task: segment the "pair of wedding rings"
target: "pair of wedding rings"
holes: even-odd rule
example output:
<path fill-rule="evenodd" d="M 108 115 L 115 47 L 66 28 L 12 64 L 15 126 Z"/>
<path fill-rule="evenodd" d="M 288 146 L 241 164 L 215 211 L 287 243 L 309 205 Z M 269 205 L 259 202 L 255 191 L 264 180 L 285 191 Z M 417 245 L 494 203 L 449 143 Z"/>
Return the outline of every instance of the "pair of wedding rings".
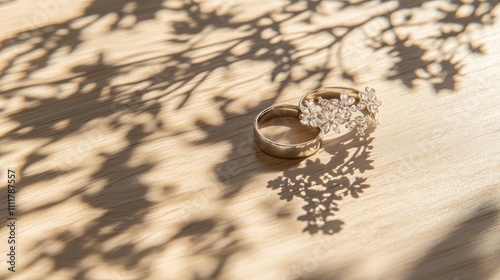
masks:
<path fill-rule="evenodd" d="M 365 130 L 369 126 L 375 127 L 379 124 L 376 116 L 382 103 L 375 94 L 375 90 L 371 88 L 367 87 L 364 92 L 352 88 L 336 87 L 324 87 L 307 92 L 300 100 L 298 105 L 282 104 L 269 107 L 265 109 L 257 115 L 254 124 L 254 136 L 257 146 L 266 153 L 273 156 L 283 158 L 298 158 L 310 156 L 318 151 L 321 146 L 323 140 L 324 134 L 333 131 L 340 133 L 340 126 L 344 126 L 349 129 L 356 131 L 356 135 L 363 136 Z M 304 142 L 296 143 L 280 143 L 272 140 L 262 134 L 261 128 L 264 124 L 273 119 L 281 117 L 294 117 L 299 118 L 301 124 L 306 125 L 314 129 L 314 137 Z"/>

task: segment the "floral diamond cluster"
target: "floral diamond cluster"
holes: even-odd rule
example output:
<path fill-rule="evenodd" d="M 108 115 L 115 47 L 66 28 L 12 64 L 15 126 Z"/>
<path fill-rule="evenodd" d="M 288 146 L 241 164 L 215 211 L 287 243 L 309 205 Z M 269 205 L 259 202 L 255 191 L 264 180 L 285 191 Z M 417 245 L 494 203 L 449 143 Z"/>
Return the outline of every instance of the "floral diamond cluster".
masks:
<path fill-rule="evenodd" d="M 340 99 L 335 99 L 327 100 L 319 96 L 316 103 L 313 99 L 304 101 L 304 103 L 301 107 L 300 122 L 305 125 L 309 125 L 313 127 L 318 127 L 322 130 L 324 134 L 333 131 L 340 133 L 340 126 L 344 124 L 346 128 L 353 130 L 356 129 L 358 136 L 363 136 L 366 128 L 370 125 L 374 127 L 378 126 L 378 121 L 375 117 L 382 103 L 375 94 L 375 90 L 371 88 L 367 87 L 364 92 L 359 92 L 359 101 L 356 105 L 356 99 L 348 94 L 347 90 L 342 91 L 340 95 Z M 368 113 L 362 113 L 365 109 Z"/>

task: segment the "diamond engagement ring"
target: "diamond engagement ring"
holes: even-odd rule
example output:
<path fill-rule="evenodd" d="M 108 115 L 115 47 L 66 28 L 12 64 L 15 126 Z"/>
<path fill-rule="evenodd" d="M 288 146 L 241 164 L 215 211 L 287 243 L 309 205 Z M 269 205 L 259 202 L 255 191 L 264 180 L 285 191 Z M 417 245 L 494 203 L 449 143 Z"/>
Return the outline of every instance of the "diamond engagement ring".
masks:
<path fill-rule="evenodd" d="M 258 147 L 267 154 L 277 157 L 290 159 L 297 158 L 306 157 L 311 155 L 318 151 L 322 144 L 323 134 L 321 130 L 317 127 L 312 130 L 313 134 L 313 138 L 304 142 L 288 144 L 275 142 L 262 134 L 261 130 L 261 126 L 265 123 L 275 118 L 282 117 L 291 117 L 298 118 L 300 113 L 299 107 L 295 105 L 282 104 L 269 107 L 258 114 L 254 122 L 254 140 Z"/>
<path fill-rule="evenodd" d="M 299 117 L 302 124 L 320 128 L 324 135 L 331 131 L 340 132 L 340 126 L 345 125 L 345 127 L 351 130 L 356 130 L 356 135 L 363 136 L 365 130 L 369 125 L 375 128 L 378 124 L 376 116 L 382 103 L 375 94 L 375 90 L 366 86 L 365 92 L 359 91 L 351 88 L 337 87 L 323 87 L 311 91 L 305 94 L 299 101 L 299 108 L 301 113 Z"/>

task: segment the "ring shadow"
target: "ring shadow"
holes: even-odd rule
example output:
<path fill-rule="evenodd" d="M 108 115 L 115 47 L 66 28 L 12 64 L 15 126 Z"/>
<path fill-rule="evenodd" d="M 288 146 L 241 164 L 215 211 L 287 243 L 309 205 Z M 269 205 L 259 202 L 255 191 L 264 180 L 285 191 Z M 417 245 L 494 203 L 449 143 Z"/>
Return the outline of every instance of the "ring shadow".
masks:
<path fill-rule="evenodd" d="M 328 161 L 323 163 L 319 158 L 306 160 L 304 164 L 298 164 L 286 170 L 278 177 L 268 182 L 267 188 L 278 191 L 280 199 L 289 202 L 295 198 L 303 200 L 305 204 L 302 208 L 306 212 L 296 219 L 308 223 L 302 231 L 311 234 L 320 233 L 331 235 L 340 231 L 345 223 L 339 219 L 334 219 L 335 212 L 339 211 L 338 202 L 344 198 L 349 197 L 357 198 L 370 186 L 367 182 L 367 177 L 357 175 L 373 168 L 372 164 L 373 160 L 369 159 L 372 148 L 374 137 L 370 137 L 370 130 L 362 137 L 355 137 L 352 131 L 335 139 L 332 139 L 325 144 L 323 152 L 331 155 Z"/>

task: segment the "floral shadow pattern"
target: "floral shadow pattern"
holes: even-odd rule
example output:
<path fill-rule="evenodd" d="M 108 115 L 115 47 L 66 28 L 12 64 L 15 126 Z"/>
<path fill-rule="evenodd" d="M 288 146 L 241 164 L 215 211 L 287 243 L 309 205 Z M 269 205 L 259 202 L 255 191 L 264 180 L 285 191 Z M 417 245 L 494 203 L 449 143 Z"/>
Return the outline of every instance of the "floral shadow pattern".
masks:
<path fill-rule="evenodd" d="M 329 143 L 324 149 L 332 155 L 325 164 L 318 157 L 314 160 L 307 159 L 304 166 L 294 167 L 284 171 L 282 175 L 268 182 L 268 188 L 279 190 L 278 194 L 282 200 L 291 201 L 295 198 L 303 200 L 305 204 L 303 208 L 305 213 L 297 218 L 301 221 L 305 221 L 307 224 L 303 231 L 312 234 L 320 232 L 331 235 L 341 231 L 344 222 L 338 219 L 334 219 L 335 212 L 339 211 L 338 202 L 346 197 L 358 198 L 370 185 L 366 183 L 367 179 L 363 174 L 367 170 L 373 169 L 372 162 L 369 158 L 371 153 L 373 137 L 370 137 L 368 133 L 364 136 L 359 137 L 353 137 L 353 133 L 348 133 L 339 138 L 338 143 Z"/>

